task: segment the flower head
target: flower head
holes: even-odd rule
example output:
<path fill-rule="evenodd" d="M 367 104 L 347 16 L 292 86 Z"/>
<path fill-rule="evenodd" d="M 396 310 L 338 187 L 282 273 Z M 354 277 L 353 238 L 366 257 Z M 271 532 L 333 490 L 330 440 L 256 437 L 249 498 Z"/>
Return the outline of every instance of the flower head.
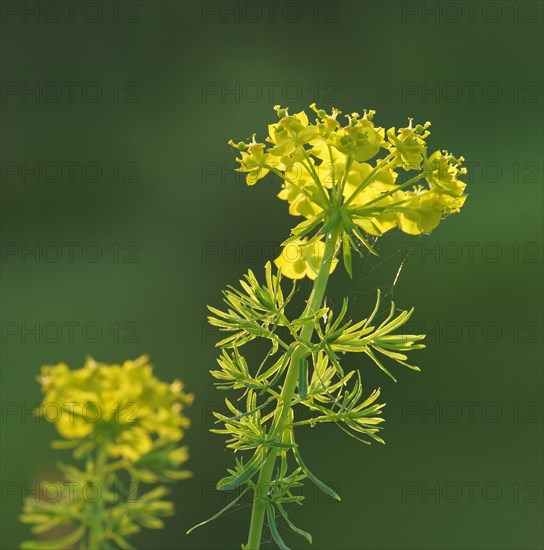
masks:
<path fill-rule="evenodd" d="M 415 125 L 410 118 L 407 127 L 385 129 L 374 124 L 375 111 L 369 110 L 348 115 L 346 125 L 342 126 L 337 119 L 341 111 L 334 109 L 329 113 L 312 104 L 316 119 L 312 123 L 303 111 L 290 116 L 287 109 L 275 106 L 279 121 L 270 125 L 267 143 L 231 144 L 241 151 L 240 170 L 248 173 L 247 182 L 251 185 L 271 170 L 283 180 L 278 197 L 288 203 L 290 214 L 306 218 L 292 230 L 291 242 L 295 240 L 291 249 L 285 249 L 275 263 L 281 267 L 285 276 L 292 278 L 315 277 L 318 265 L 314 260 L 324 245 L 317 236 L 331 234 L 333 228 L 342 244 L 344 264 L 351 275 L 351 248 L 365 247 L 371 254 L 377 254 L 367 236 L 378 237 L 395 228 L 409 234 L 419 234 L 432 231 L 445 216 L 459 211 L 466 199 L 464 182 L 460 179 L 467 171 L 462 167 L 463 157 L 456 158 L 446 151 L 437 151 L 429 156 L 427 150 L 430 122 Z"/>
<path fill-rule="evenodd" d="M 185 394 L 181 382 L 168 384 L 157 379 L 153 374 L 153 368 L 145 355 L 133 361 L 126 361 L 122 364 L 107 365 L 88 359 L 82 368 L 73 370 L 63 363 L 53 366 L 43 366 L 39 378 L 44 396 L 39 413 L 55 426 L 59 434 L 65 439 L 72 440 L 75 446 L 84 446 L 90 449 L 103 444 L 109 456 L 122 458 L 130 462 L 135 463 L 156 449 L 169 447 L 180 441 L 190 421 L 181 414 L 184 407 L 191 402 L 192 396 Z"/>

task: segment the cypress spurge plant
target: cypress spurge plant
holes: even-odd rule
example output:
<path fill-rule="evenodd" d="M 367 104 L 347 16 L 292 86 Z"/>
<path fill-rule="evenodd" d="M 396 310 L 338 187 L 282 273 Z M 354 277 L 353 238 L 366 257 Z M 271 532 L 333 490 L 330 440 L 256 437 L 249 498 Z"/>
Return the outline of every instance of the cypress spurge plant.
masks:
<path fill-rule="evenodd" d="M 263 282 L 250 270 L 236 287 L 228 287 L 224 294 L 225 309 L 210 308 L 210 323 L 229 334 L 217 344 L 221 349 L 217 370 L 211 371 L 220 389 L 237 392 L 238 400 L 225 399 L 228 414 L 214 413 L 222 428 L 211 430 L 228 436 L 227 444 L 238 456 L 227 476 L 218 482 L 218 490 L 239 490 L 238 496 L 212 520 L 237 503 L 247 493 L 252 496 L 252 513 L 246 550 L 259 550 L 265 519 L 276 544 L 282 549 L 288 548 L 280 535 L 279 522 L 311 542 L 311 535 L 292 524 L 286 505 L 304 500 L 297 490 L 307 478 L 326 494 L 340 500 L 339 496 L 313 474 L 297 443 L 298 429 L 331 422 L 362 442 L 380 441 L 382 404 L 379 389 L 364 389 L 360 370 L 345 371 L 342 364 L 345 354 L 359 354 L 361 366 L 372 363 L 395 381 L 392 366 L 398 365 L 418 371 L 406 354 L 423 347 L 423 334 L 404 334 L 402 328 L 414 310 L 398 310 L 392 302 L 384 319 L 379 291 L 374 309 L 362 320 L 351 320 L 347 297 L 339 308 L 327 307 L 325 300 L 328 279 L 340 260 L 351 277 L 353 253 L 377 255 L 373 245 L 379 236 L 395 228 L 412 235 L 431 232 L 445 216 L 459 211 L 465 200 L 462 161 L 446 151 L 427 152 L 428 123 L 414 125 L 411 118 L 407 127 L 385 129 L 374 125 L 374 111 L 350 114 L 342 127 L 335 108 L 330 114 L 312 105 L 317 118 L 312 124 L 304 111 L 291 116 L 285 108 L 275 107 L 279 120 L 269 126 L 265 144 L 253 138 L 250 143 L 230 143 L 239 153 L 240 171 L 246 173 L 249 186 L 271 173 L 281 177 L 280 199 L 287 201 L 290 214 L 304 218 L 291 231 L 275 264 L 267 263 Z M 307 277 L 314 282 L 302 313 L 290 304 L 297 290 L 295 281 Z M 260 364 L 250 365 L 244 356 L 244 346 L 256 340 L 265 340 L 268 349 Z M 292 288 L 286 291 L 282 278 L 295 279 Z"/>
<path fill-rule="evenodd" d="M 161 529 L 164 524 L 161 518 L 173 514 L 173 504 L 164 498 L 168 493 L 166 486 L 157 482 L 171 482 L 188 477 L 189 473 L 179 467 L 188 459 L 188 448 L 179 444 L 190 421 L 181 413 L 193 398 L 184 392 L 180 381 L 169 384 L 156 379 L 146 355 L 134 361 L 126 361 L 121 365 L 105 365 L 89 359 L 83 368 L 72 370 L 65 364 L 43 367 L 39 378 L 44 396 L 37 413 L 54 424 L 62 439 L 53 443 L 53 448 L 73 450 L 74 459 L 82 461 L 82 466 L 59 464 L 63 477 L 61 482 L 43 482 L 37 494 L 27 498 L 21 520 L 33 525 L 32 531 L 39 537 L 53 529 L 63 533 L 62 538 L 23 542 L 21 548 L 29 550 L 76 548 L 82 550 L 133 549 L 127 539 L 142 528 Z"/>

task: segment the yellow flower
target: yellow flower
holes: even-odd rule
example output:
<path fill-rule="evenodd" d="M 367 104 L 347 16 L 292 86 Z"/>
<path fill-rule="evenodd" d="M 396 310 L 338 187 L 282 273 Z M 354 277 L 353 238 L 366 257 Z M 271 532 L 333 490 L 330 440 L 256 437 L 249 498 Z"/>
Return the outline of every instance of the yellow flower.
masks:
<path fill-rule="evenodd" d="M 414 125 L 411 117 L 405 128 L 390 128 L 387 132 L 373 123 L 375 112 L 371 110 L 347 115 L 348 124 L 342 127 L 337 120 L 340 111 L 334 108 L 329 114 L 312 103 L 311 108 L 318 117 L 312 125 L 304 111 L 291 116 L 286 109 L 275 106 L 280 121 L 269 125 L 268 150 L 262 143 L 232 144 L 242 152 L 239 170 L 248 173 L 248 184 L 254 183 L 271 169 L 283 179 L 278 197 L 288 202 L 290 215 L 306 217 L 293 231 L 293 236 L 299 239 L 300 251 L 286 250 L 276 263 L 283 266 L 284 273 L 291 278 L 315 277 L 317 264 L 307 257 L 311 254 L 306 239 L 311 243 L 319 231 L 336 226 L 340 234 L 346 268 L 350 273 L 352 237 L 356 237 L 372 253 L 376 253 L 364 237 L 364 233 L 377 237 L 396 227 L 409 234 L 418 234 L 431 231 L 439 224 L 442 217 L 459 211 L 466 199 L 464 192 L 466 185 L 458 178 L 467 171 L 461 167 L 463 159 L 454 157 L 446 151 L 437 151 L 428 157 L 426 139 L 429 135 L 430 122 Z M 381 147 L 390 153 L 371 164 L 367 161 L 379 154 Z M 419 174 L 403 174 L 402 181 L 396 181 L 401 170 L 408 172 L 416 169 Z"/>
<path fill-rule="evenodd" d="M 348 117 L 349 121 L 348 125 L 338 130 L 330 136 L 329 142 L 337 148 L 341 152 L 352 157 L 355 161 L 362 162 L 371 159 L 379 152 L 380 148 L 385 146 L 384 137 L 385 132 L 383 128 L 376 128 L 372 122 L 375 111 L 365 111 L 362 119 L 359 119 L 359 115 L 355 113 Z"/>
<path fill-rule="evenodd" d="M 62 437 L 83 445 L 104 445 L 111 457 L 122 457 L 134 463 L 153 449 L 176 443 L 183 437 L 183 431 L 188 425 L 188 420 L 181 414 L 184 406 L 191 402 L 191 396 L 185 394 L 180 381 L 170 385 L 155 378 L 147 357 L 143 356 L 134 361 L 126 361 L 121 365 L 109 365 L 98 363 L 89 358 L 82 369 L 71 370 L 64 364 L 42 367 L 40 379 L 44 396 L 39 412 L 50 422 L 54 424 Z"/>
<path fill-rule="evenodd" d="M 375 194 L 371 197 L 368 192 L 365 195 L 364 191 L 369 189 L 376 183 L 381 185 L 373 187 L 375 191 L 385 192 L 393 188 L 398 175 L 394 170 L 387 168 L 376 171 L 371 181 L 353 200 L 353 204 L 362 205 L 366 204 L 369 200 L 373 199 Z M 368 163 L 357 163 L 353 162 L 344 189 L 344 197 L 349 198 L 357 188 L 369 175 L 374 168 Z"/>
<path fill-rule="evenodd" d="M 253 142 L 248 145 L 242 143 L 236 144 L 231 140 L 228 143 L 235 148 L 241 151 L 240 158 L 237 159 L 240 164 L 239 172 L 247 173 L 246 182 L 249 185 L 253 185 L 260 179 L 264 178 L 270 171 L 270 167 L 276 167 L 278 164 L 277 160 L 273 159 L 270 154 L 264 152 L 265 143 L 256 143 L 253 135 Z"/>
<path fill-rule="evenodd" d="M 314 180 L 306 164 L 299 162 L 291 162 L 287 163 L 287 159 L 283 159 L 287 165 L 285 169 L 285 179 L 282 185 L 282 189 L 278 194 L 279 199 L 286 200 L 289 204 L 289 214 L 296 216 L 303 216 L 309 218 L 314 216 L 322 210 L 317 204 L 310 199 L 311 195 L 317 193 L 317 188 Z"/>
<path fill-rule="evenodd" d="M 268 151 L 275 156 L 282 156 L 291 154 L 294 150 L 308 143 L 314 139 L 319 135 L 319 129 L 313 125 L 309 125 L 309 121 L 306 113 L 302 111 L 294 115 L 288 115 L 287 109 L 283 109 L 277 105 L 274 108 L 280 117 L 280 122 L 269 125 L 269 137 L 266 139 L 275 146 Z"/>
<path fill-rule="evenodd" d="M 309 243 L 305 238 L 288 244 L 283 248 L 281 254 L 274 262 L 283 275 L 292 279 L 301 279 L 306 276 L 312 280 L 316 279 L 322 260 L 325 246 L 324 242 L 320 240 Z M 330 273 L 333 272 L 339 260 L 335 259 L 331 263 Z"/>
<path fill-rule="evenodd" d="M 109 446 L 109 454 L 113 457 L 121 457 L 131 462 L 136 462 L 144 455 L 150 452 L 154 446 L 149 432 L 142 428 L 137 426 L 131 429 L 121 432 L 118 436 Z"/>
<path fill-rule="evenodd" d="M 322 145 L 313 149 L 316 150 L 321 147 L 323 150 L 323 160 L 317 168 L 318 175 L 324 186 L 329 189 L 343 181 L 345 175 L 349 157 L 343 153 L 341 153 L 335 148 L 329 146 L 331 150 L 325 150 Z M 344 189 L 352 187 L 354 190 L 357 185 L 363 181 L 370 171 L 371 167 L 367 164 L 357 162 L 352 160 Z"/>
<path fill-rule="evenodd" d="M 316 144 L 329 137 L 329 135 L 340 127 L 340 123 L 336 120 L 338 115 L 342 112 L 336 108 L 332 108 L 332 112 L 330 116 L 323 109 L 318 109 L 315 103 L 314 103 L 309 106 L 317 115 L 320 118 L 316 125 L 319 130 L 319 136 L 314 140 Z"/>
<path fill-rule="evenodd" d="M 431 134 L 427 129 L 430 125 L 430 121 L 422 125 L 418 125 L 414 128 L 412 127 L 413 119 L 410 117 L 408 127 L 402 128 L 396 132 L 395 128 L 391 128 L 387 131 L 387 135 L 389 142 L 389 147 L 390 151 L 396 154 L 397 163 L 406 170 L 416 170 L 420 168 L 426 149 L 425 139 Z"/>
<path fill-rule="evenodd" d="M 388 207 L 403 197 L 401 192 L 390 193 L 396 189 L 395 182 L 398 174 L 389 168 L 377 171 L 372 180 L 355 197 L 351 203 L 354 210 L 352 221 L 369 235 L 380 236 L 397 226 L 396 211 Z M 348 176 L 344 192 L 346 198 L 350 197 L 360 183 L 364 181 L 373 169 L 371 165 L 362 163 L 357 166 L 357 177 L 352 179 Z M 365 208 L 369 211 L 361 215 L 360 210 Z M 367 207 L 368 203 L 372 205 Z"/>
<path fill-rule="evenodd" d="M 356 204 L 362 204 L 362 208 L 372 201 L 372 205 L 368 207 L 369 212 L 363 215 L 358 214 L 354 214 L 352 221 L 367 233 L 374 236 L 380 236 L 397 226 L 397 219 L 396 212 L 393 205 L 397 202 L 402 194 L 397 191 L 389 196 L 384 194 L 395 189 L 395 185 L 376 181 L 364 189 L 357 197 Z"/>
<path fill-rule="evenodd" d="M 425 162 L 424 171 L 426 179 L 429 184 L 430 189 L 434 191 L 439 195 L 437 199 L 441 204 L 445 211 L 449 213 L 458 212 L 466 200 L 466 196 L 463 194 L 466 187 L 466 184 L 458 179 L 458 175 L 464 175 L 466 172 L 466 168 L 462 167 L 463 157 L 456 158 L 446 151 L 435 151 Z"/>
<path fill-rule="evenodd" d="M 426 191 L 422 189 L 417 189 L 419 190 L 406 192 L 407 201 L 403 203 L 403 210 L 397 214 L 397 222 L 400 229 L 406 233 L 414 235 L 431 232 L 439 225 L 443 209 L 437 194 L 431 191 Z"/>

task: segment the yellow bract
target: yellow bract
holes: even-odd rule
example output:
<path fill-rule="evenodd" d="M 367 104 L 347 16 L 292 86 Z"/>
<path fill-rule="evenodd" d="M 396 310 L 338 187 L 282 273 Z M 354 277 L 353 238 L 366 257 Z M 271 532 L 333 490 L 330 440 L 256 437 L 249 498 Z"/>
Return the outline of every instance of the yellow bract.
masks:
<path fill-rule="evenodd" d="M 298 241 L 292 242 L 283 247 L 281 254 L 275 261 L 276 266 L 281 270 L 282 275 L 286 276 L 293 279 L 301 279 L 306 276 L 311 279 L 315 279 L 322 261 L 325 246 L 323 241 L 320 240 L 309 243 L 305 238 Z M 331 264 L 330 271 L 332 274 L 339 260 L 334 259 Z"/>

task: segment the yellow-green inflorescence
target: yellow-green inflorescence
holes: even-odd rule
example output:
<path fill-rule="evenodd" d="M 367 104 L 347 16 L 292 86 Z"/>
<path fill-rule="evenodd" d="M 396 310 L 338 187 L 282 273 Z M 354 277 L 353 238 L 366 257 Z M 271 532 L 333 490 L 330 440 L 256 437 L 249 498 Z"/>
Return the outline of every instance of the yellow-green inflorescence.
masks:
<path fill-rule="evenodd" d="M 334 108 L 330 114 L 312 105 L 317 118 L 312 124 L 304 111 L 290 116 L 285 108 L 275 107 L 280 121 L 270 125 L 266 143 L 257 142 L 254 135 L 250 143 L 229 143 L 239 151 L 240 171 L 246 173 L 247 185 L 252 185 L 272 171 L 283 180 L 279 198 L 288 202 L 290 214 L 306 218 L 293 232 L 297 240 L 291 239 L 276 262 L 285 276 L 292 278 L 314 277 L 320 260 L 318 252 L 323 246 L 315 243 L 324 241 L 325 232 L 317 233 L 313 241 L 303 240 L 303 236 L 320 225 L 325 226 L 337 219 L 341 222 L 345 257 L 358 242 L 370 249 L 369 237 L 379 236 L 396 227 L 413 236 L 434 230 L 445 215 L 458 212 L 466 199 L 464 183 L 459 179 L 467 170 L 462 167 L 463 157 L 456 158 L 445 150 L 428 153 L 426 141 L 430 134 L 429 123 L 414 125 L 411 118 L 407 127 L 385 129 L 374 125 L 374 110 L 349 114 L 343 127 L 338 120 L 340 112 Z"/>
<path fill-rule="evenodd" d="M 60 540 L 24 542 L 22 548 L 69 548 L 76 544 L 82 549 L 131 548 L 126 538 L 143 528 L 163 528 L 161 517 L 173 514 L 173 504 L 163 498 L 169 492 L 163 484 L 141 491 L 140 485 L 174 481 L 188 477 L 190 473 L 180 467 L 188 460 L 188 448 L 179 444 L 190 422 L 182 413 L 193 397 L 183 391 L 183 384 L 179 381 L 168 384 L 157 379 L 147 357 L 143 356 L 135 360 L 109 366 L 89 358 L 82 368 L 72 370 L 65 364 L 43 366 L 38 380 L 42 386 L 43 400 L 36 413 L 53 424 L 62 439 L 52 443 L 56 449 L 73 449 L 74 459 L 85 461 L 82 469 L 70 465 L 59 465 L 65 478 L 60 482 L 44 482 L 38 494 L 26 499 L 22 521 L 35 525 L 32 531 L 38 535 L 58 526 L 69 532 Z M 51 486 L 56 488 L 53 500 Z"/>
<path fill-rule="evenodd" d="M 407 127 L 385 129 L 374 124 L 375 111 L 349 114 L 342 126 L 337 108 L 328 113 L 312 105 L 314 123 L 304 111 L 290 116 L 286 108 L 275 107 L 279 120 L 269 126 L 266 141 L 229 142 L 239 153 L 238 161 L 249 186 L 272 173 L 282 179 L 278 197 L 288 202 L 290 215 L 303 218 L 291 231 L 274 266 L 268 261 L 263 282 L 250 270 L 236 287 L 229 286 L 224 292 L 225 309 L 210 307 L 209 322 L 227 334 L 217 345 L 222 349 L 214 375 L 221 390 L 239 392 L 236 402 L 226 398 L 226 411 L 215 415 L 220 427 L 212 431 L 228 435 L 227 446 L 235 451 L 238 457 L 226 477 L 217 483 L 220 490 L 239 490 L 239 494 L 226 508 L 210 519 L 216 519 L 249 492 L 252 496 L 252 516 L 245 550 L 259 550 L 265 519 L 273 539 L 281 550 L 288 548 L 278 528 L 278 521 L 311 542 L 311 535 L 294 525 L 288 515 L 288 506 L 303 501 L 299 488 L 307 478 L 330 496 L 339 499 L 338 495 L 311 472 L 294 437 L 300 428 L 330 422 L 362 442 L 380 441 L 383 403 L 379 403 L 380 389 L 364 391 L 361 370 L 345 370 L 344 355 L 355 354 L 396 380 L 389 364 L 397 364 L 418 371 L 418 367 L 409 362 L 407 354 L 424 347 L 421 334 L 407 334 L 403 327 L 414 310 L 399 310 L 393 303 L 383 312 L 379 290 L 373 310 L 360 321 L 349 319 L 347 297 L 338 309 L 325 305 L 327 283 L 331 273 L 340 262 L 352 276 L 352 252 L 378 254 L 373 246 L 378 237 L 395 228 L 411 235 L 431 232 L 447 215 L 458 212 L 465 202 L 462 159 L 442 150 L 429 153 L 427 146 L 430 123 L 414 124 L 410 118 Z M 243 353 L 246 345 L 263 340 L 267 350 L 261 363 L 253 366 Z M 302 312 L 293 297 L 297 293 L 296 280 L 308 277 L 314 282 Z M 283 288 L 283 276 L 295 280 L 290 290 Z"/>

